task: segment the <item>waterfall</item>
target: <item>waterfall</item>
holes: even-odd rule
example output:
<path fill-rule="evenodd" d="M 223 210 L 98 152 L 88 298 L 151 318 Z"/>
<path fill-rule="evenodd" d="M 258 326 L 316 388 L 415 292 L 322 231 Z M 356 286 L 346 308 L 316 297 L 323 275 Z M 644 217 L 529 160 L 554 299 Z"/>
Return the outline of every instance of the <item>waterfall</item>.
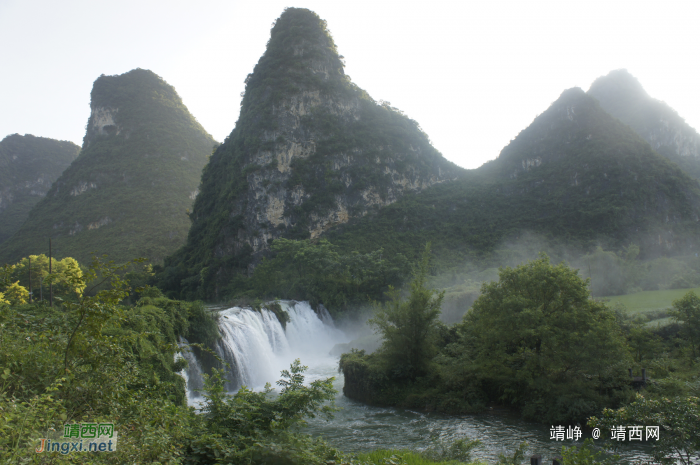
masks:
<path fill-rule="evenodd" d="M 232 307 L 219 312 L 219 328 L 222 338 L 215 347 L 216 353 L 231 366 L 227 374 L 226 388 L 230 391 L 235 391 L 244 385 L 255 390 L 262 389 L 267 382 L 273 385 L 280 377 L 280 370 L 289 369 L 290 364 L 297 358 L 310 369 L 306 373 L 307 382 L 320 377 L 322 372 L 328 372 L 327 366 L 337 364 L 337 358 L 328 354 L 335 344 L 349 341 L 343 332 L 335 328 L 331 317 L 327 310 L 320 306 L 317 314 L 307 302 L 279 301 L 281 311 L 287 314 L 289 318 L 284 328 L 275 314 L 263 305 L 259 311 L 249 308 Z M 191 400 L 197 396 L 190 393 L 194 386 L 201 383 L 202 368 L 191 351 L 184 351 L 183 356 L 191 363 L 185 375 L 188 382 L 188 402 L 192 404 Z"/>
<path fill-rule="evenodd" d="M 181 336 L 178 344 L 181 348 L 180 352 L 176 353 L 175 359 L 184 358 L 188 363 L 188 367 L 181 372 L 181 374 L 186 381 L 187 399 L 188 405 L 193 405 L 198 404 L 201 399 L 201 393 L 197 392 L 203 388 L 203 371 L 199 361 L 188 345 L 188 340 Z"/>

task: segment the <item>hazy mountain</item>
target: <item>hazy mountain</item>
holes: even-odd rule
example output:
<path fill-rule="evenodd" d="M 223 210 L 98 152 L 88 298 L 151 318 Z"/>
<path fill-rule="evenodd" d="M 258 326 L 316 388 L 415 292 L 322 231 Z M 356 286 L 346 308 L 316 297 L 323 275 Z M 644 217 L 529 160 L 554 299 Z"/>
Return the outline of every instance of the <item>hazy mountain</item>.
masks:
<path fill-rule="evenodd" d="M 648 256 L 699 247 L 700 186 L 674 163 L 659 155 L 638 134 L 603 110 L 596 100 L 577 88 L 567 91 L 506 147 L 497 158 L 471 173 L 463 180 L 430 188 L 420 194 L 406 197 L 392 205 L 329 233 L 330 240 L 348 250 L 374 250 L 382 245 L 389 256 L 393 253 L 413 254 L 427 241 L 432 241 L 434 250 L 442 262 L 457 265 L 469 258 L 483 257 L 505 242 L 516 239 L 525 231 L 535 232 L 542 237 L 585 250 L 597 244 L 615 248 L 634 242 L 642 246 L 642 253 Z"/>
<path fill-rule="evenodd" d="M 700 179 L 700 134 L 693 128 L 674 110 L 665 103 L 649 96 L 635 77 L 624 69 L 610 72 L 607 76 L 598 78 L 587 92 L 599 101 L 603 109 L 630 126 L 651 145 L 654 150 L 680 165 L 686 172 L 696 179 Z"/>
<path fill-rule="evenodd" d="M 49 235 L 54 241 L 54 251 L 57 256 L 72 256 L 85 263 L 94 251 L 119 261 L 142 256 L 158 261 L 184 244 L 189 224 L 187 213 L 196 195 L 202 169 L 211 153 L 215 142 L 188 111 L 173 87 L 151 71 L 136 69 L 118 76 L 101 76 L 95 81 L 91 94 L 91 111 L 80 155 L 51 187 L 46 197 L 33 208 L 23 226 L 11 239 L 0 245 L 0 262 L 13 261 L 32 253 L 47 252 Z"/>
<path fill-rule="evenodd" d="M 80 147 L 71 142 L 27 135 L 14 134 L 6 137 L 0 143 L 0 244 L 8 239 L 22 224 L 27 218 L 30 210 L 45 196 L 51 185 L 78 155 Z"/>
<path fill-rule="evenodd" d="M 239 119 L 234 130 L 213 155 L 203 174 L 201 192 L 194 205 L 191 228 L 186 246 L 166 262 L 166 274 L 173 289 L 183 287 L 194 295 L 213 297 L 258 261 L 276 238 L 316 238 L 328 229 L 396 201 L 408 192 L 417 192 L 435 184 L 456 178 L 463 170 L 444 159 L 415 122 L 385 102 L 376 102 L 345 75 L 343 57 L 339 55 L 323 20 L 310 10 L 288 8 L 274 24 L 266 51 L 248 78 Z"/>

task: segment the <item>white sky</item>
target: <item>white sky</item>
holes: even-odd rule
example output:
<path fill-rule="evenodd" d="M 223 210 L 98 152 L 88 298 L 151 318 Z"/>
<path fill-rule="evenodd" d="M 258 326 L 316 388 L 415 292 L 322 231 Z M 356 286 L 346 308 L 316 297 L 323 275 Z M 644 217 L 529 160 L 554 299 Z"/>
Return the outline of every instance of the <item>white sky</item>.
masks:
<path fill-rule="evenodd" d="M 89 96 L 93 81 L 101 74 L 121 74 L 137 67 L 150 69 L 174 86 L 193 115 L 220 142 L 231 132 L 237 119 L 244 80 L 264 51 L 272 22 L 289 6 L 310 8 L 327 21 L 340 53 L 346 57 L 346 73 L 376 100 L 386 100 L 417 121 L 445 157 L 463 167 L 474 168 L 498 156 L 501 149 L 557 98 L 564 89 L 577 86 L 587 90 L 595 78 L 624 67 L 637 77 L 650 95 L 671 105 L 692 126 L 700 130 L 700 2 L 694 1 L 489 1 L 454 1 L 310 0 L 288 1 L 161 0 L 0 0 L 0 138 L 17 132 L 81 143 L 89 115 Z"/>

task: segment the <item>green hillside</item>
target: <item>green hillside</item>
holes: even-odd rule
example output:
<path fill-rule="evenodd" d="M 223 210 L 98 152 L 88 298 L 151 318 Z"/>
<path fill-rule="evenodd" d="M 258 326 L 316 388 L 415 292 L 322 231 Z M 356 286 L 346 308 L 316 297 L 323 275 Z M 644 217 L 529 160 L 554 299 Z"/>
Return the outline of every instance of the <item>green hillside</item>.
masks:
<path fill-rule="evenodd" d="M 633 242 L 640 245 L 643 257 L 676 252 L 697 245 L 700 204 L 700 189 L 697 182 L 684 173 L 679 167 L 660 156 L 630 128 L 602 110 L 596 101 L 579 89 L 569 89 L 513 140 L 496 159 L 456 182 L 434 186 L 419 194 L 407 196 L 394 204 L 327 233 L 329 240 L 345 250 L 373 250 L 381 246 L 390 254 L 401 252 L 410 257 L 427 241 L 432 241 L 434 252 L 444 266 L 458 266 L 468 258 L 486 258 L 504 241 L 517 239 L 523 232 L 534 232 L 552 242 L 587 249 L 599 244 L 615 249 Z"/>
<path fill-rule="evenodd" d="M 186 213 L 196 195 L 202 170 L 215 142 L 188 111 L 173 87 L 151 71 L 136 69 L 118 76 L 101 76 L 95 81 L 91 95 L 91 114 L 80 155 L 53 185 L 44 199 L 32 209 L 26 222 L 13 238 L 0 245 L 0 262 L 13 262 L 26 255 L 47 252 L 48 237 L 53 237 L 54 253 L 58 256 L 71 256 L 83 263 L 88 261 L 91 252 L 106 254 L 120 262 L 140 255 L 159 262 L 183 244 L 190 224 Z"/>
<path fill-rule="evenodd" d="M 78 155 L 80 147 L 68 141 L 61 141 L 30 135 L 12 134 L 0 141 L 0 244 L 6 240 L 16 232 L 27 218 L 30 210 L 44 197 L 53 183 Z"/>

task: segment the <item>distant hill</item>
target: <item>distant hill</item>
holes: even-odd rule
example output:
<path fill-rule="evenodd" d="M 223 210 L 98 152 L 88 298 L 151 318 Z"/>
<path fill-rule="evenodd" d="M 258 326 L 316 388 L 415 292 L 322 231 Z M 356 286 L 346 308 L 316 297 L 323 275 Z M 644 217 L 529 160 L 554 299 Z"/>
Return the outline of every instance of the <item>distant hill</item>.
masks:
<path fill-rule="evenodd" d="M 248 273 L 269 251 L 270 243 L 277 238 L 315 239 L 331 228 L 398 200 L 407 193 L 420 191 L 432 185 L 455 179 L 465 171 L 443 158 L 432 145 L 417 123 L 386 102 L 376 102 L 344 74 L 344 63 L 323 20 L 309 10 L 289 7 L 274 24 L 266 51 L 248 78 L 239 119 L 234 130 L 213 155 L 202 176 L 202 191 L 194 205 L 191 228 L 186 246 L 167 261 L 160 278 L 169 290 L 191 297 L 217 298 Z"/>
<path fill-rule="evenodd" d="M 71 256 L 82 262 L 88 261 L 92 251 L 109 255 L 111 259 L 122 261 L 141 256 L 160 262 L 184 243 L 189 225 L 187 213 L 197 193 L 202 169 L 211 153 L 215 142 L 188 111 L 173 87 L 151 71 L 136 69 L 118 76 L 101 76 L 95 81 L 91 94 L 91 111 L 80 155 L 55 182 L 44 199 L 32 209 L 26 222 L 11 239 L 0 245 L 0 262 L 11 262 L 31 253 L 46 253 L 48 238 L 52 237 L 56 256 Z"/>
<path fill-rule="evenodd" d="M 528 230 L 549 240 L 585 250 L 599 244 L 615 249 L 633 242 L 640 245 L 645 256 L 672 253 L 700 245 L 700 186 L 674 163 L 659 155 L 638 134 L 603 110 L 595 99 L 576 87 L 567 91 L 506 147 L 497 158 L 456 182 L 434 186 L 419 194 L 407 196 L 391 205 L 329 232 L 327 238 L 346 249 L 365 251 L 384 247 L 389 257 L 394 253 L 415 254 L 427 240 L 433 242 L 433 250 L 443 264 L 457 266 L 470 259 L 487 256 L 506 241 L 515 239 Z"/>
<path fill-rule="evenodd" d="M 625 69 L 610 72 L 607 76 L 598 78 L 591 86 L 588 93 L 599 101 L 603 109 L 630 126 L 658 152 L 678 164 L 689 174 L 696 179 L 700 179 L 700 134 L 693 128 L 673 109 L 665 103 L 649 96 L 636 78 Z"/>
<path fill-rule="evenodd" d="M 0 244 L 15 233 L 27 218 L 30 210 L 44 197 L 52 184 L 79 154 L 80 147 L 71 142 L 27 135 L 14 134 L 6 137 L 0 142 Z"/>

